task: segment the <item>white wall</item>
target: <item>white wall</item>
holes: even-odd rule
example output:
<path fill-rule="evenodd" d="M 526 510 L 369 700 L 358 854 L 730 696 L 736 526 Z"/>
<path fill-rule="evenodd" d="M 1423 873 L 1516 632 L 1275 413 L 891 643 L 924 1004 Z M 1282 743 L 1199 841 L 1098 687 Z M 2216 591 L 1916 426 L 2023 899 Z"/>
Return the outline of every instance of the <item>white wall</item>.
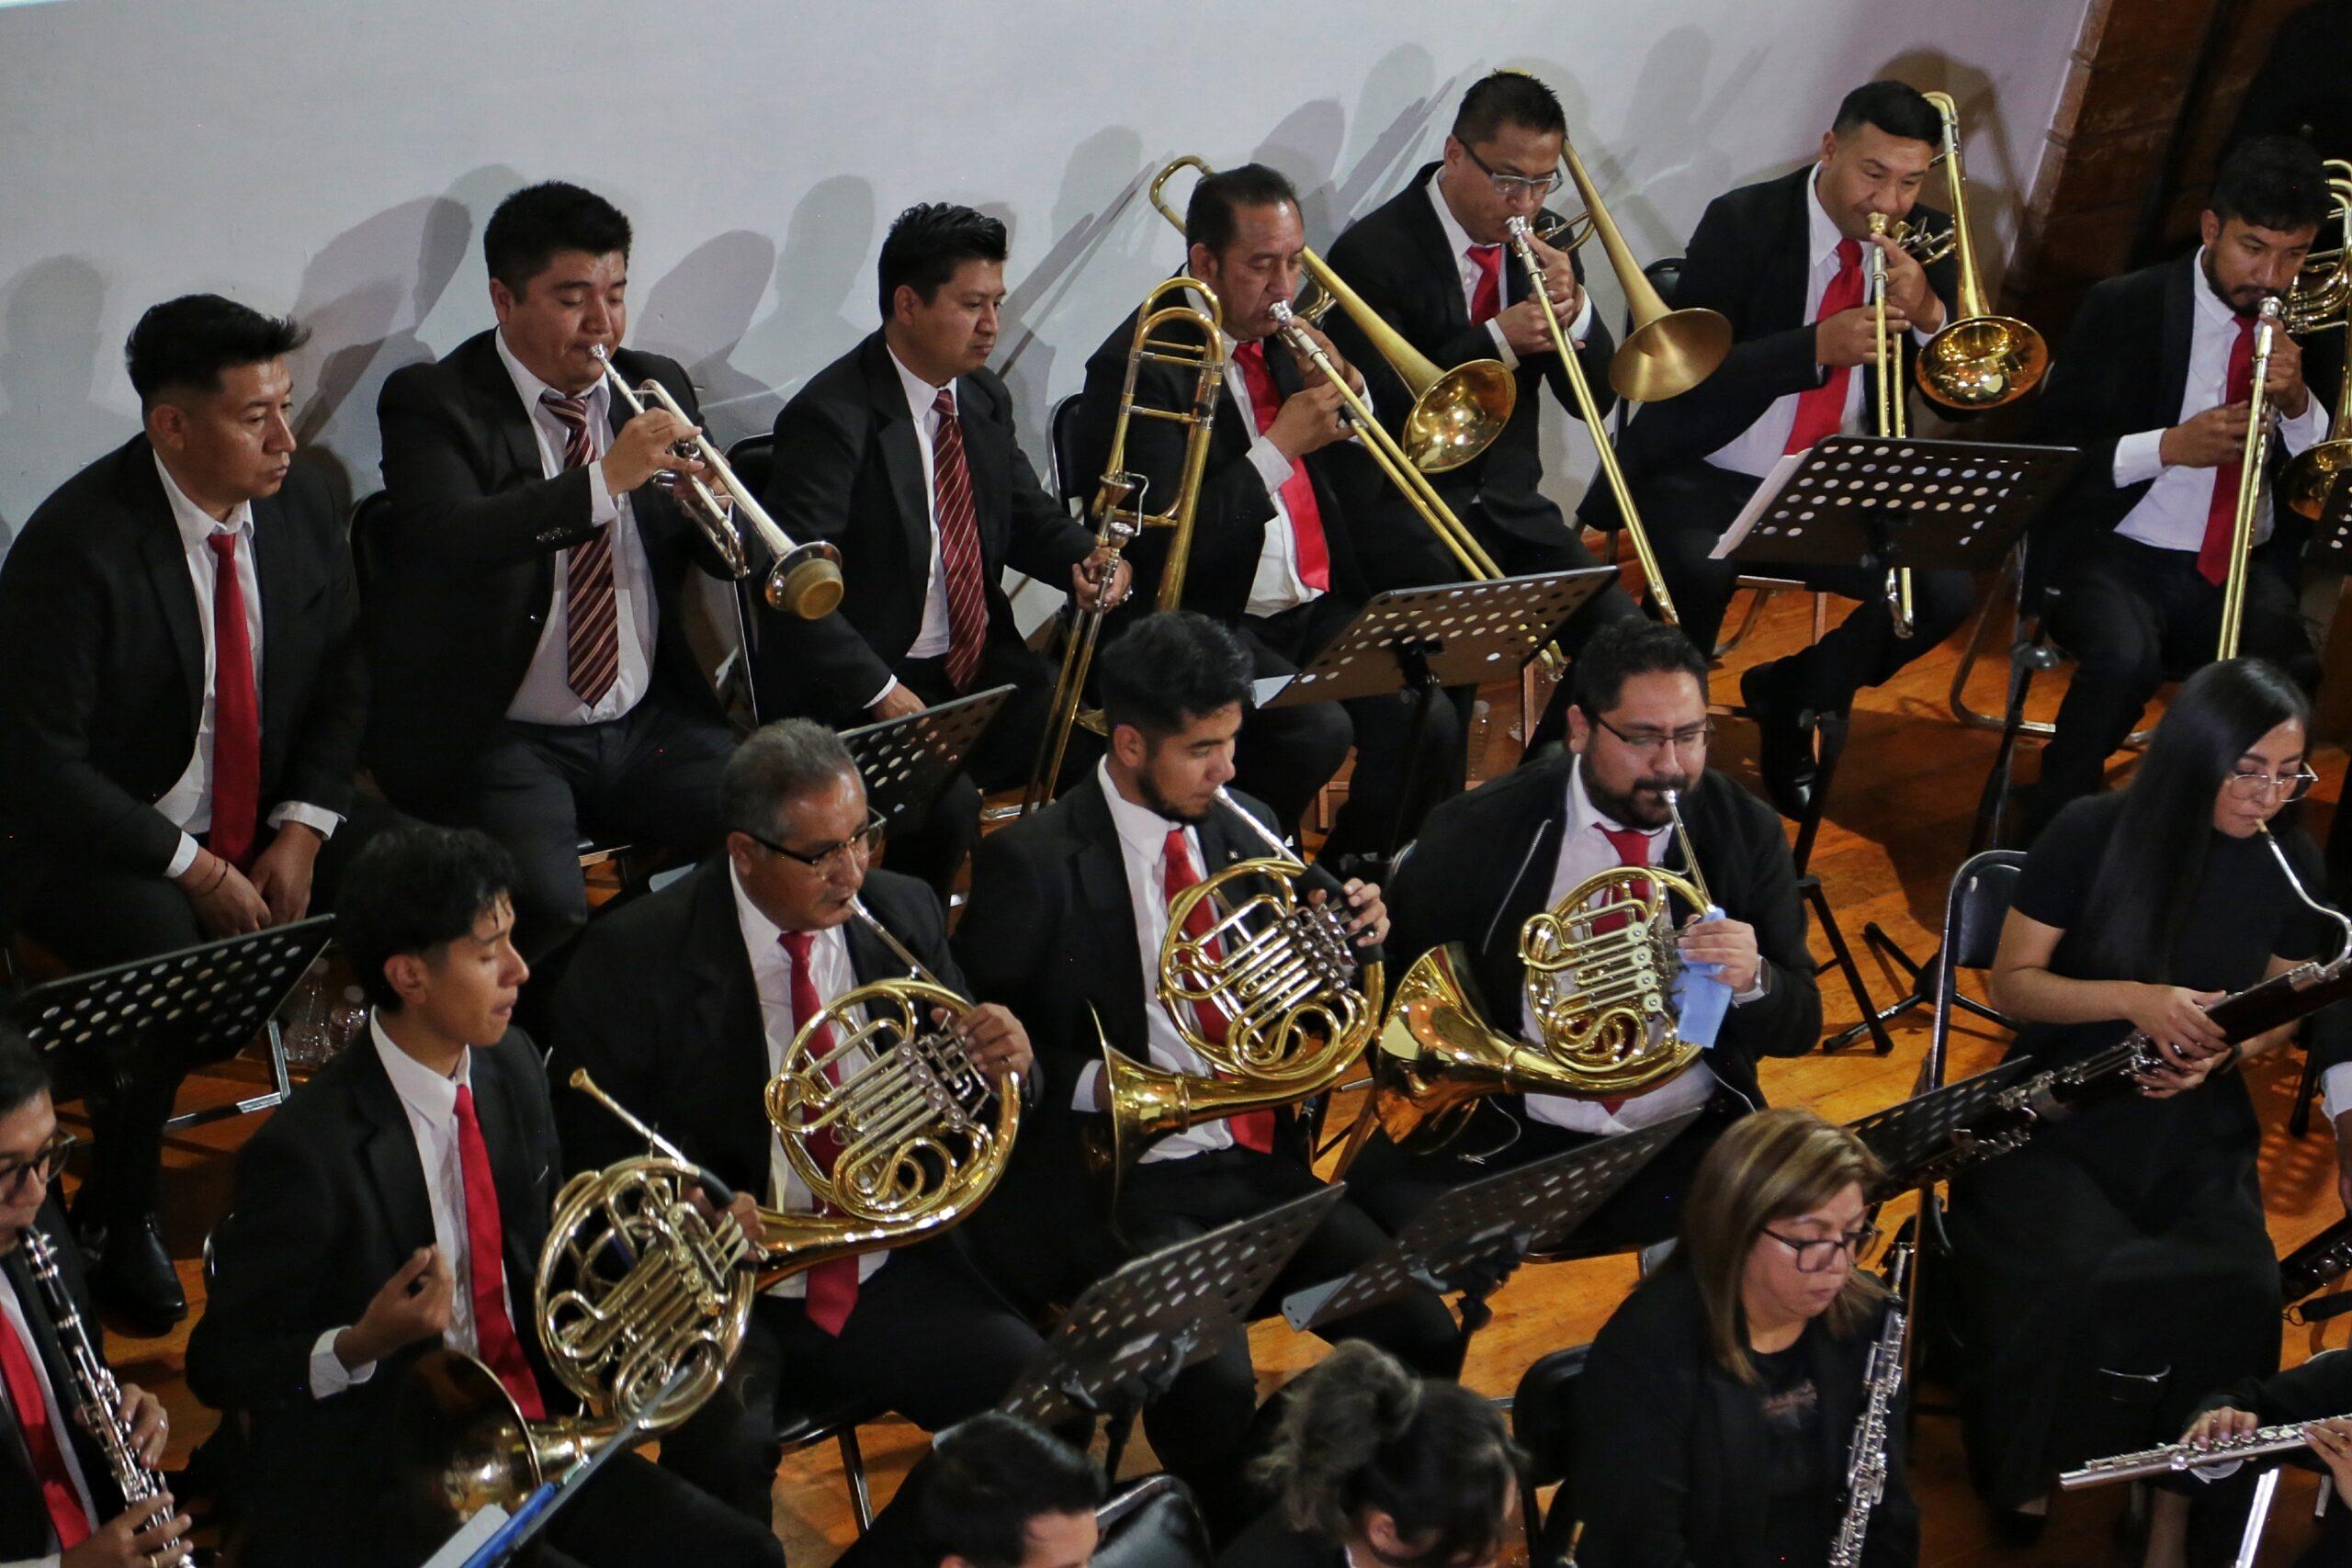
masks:
<path fill-rule="evenodd" d="M 1498 63 L 1535 70 L 1563 95 L 1574 138 L 1640 255 L 1677 252 L 1710 197 L 1805 159 L 1841 92 L 1889 72 L 1961 100 L 1981 249 L 2004 254 L 2021 185 L 2030 178 L 2084 6 L 2075 0 L 1564 0 L 1542 6 L 1501 0 L 1087 4 L 1080 0 L 74 0 L 0 11 L 0 545 L 51 488 L 134 427 L 119 345 L 141 309 L 174 293 L 211 288 L 310 321 L 316 333 L 297 370 L 304 434 L 359 494 L 377 487 L 373 398 L 392 367 L 450 348 L 489 321 L 478 231 L 502 195 L 529 179 L 567 176 L 609 195 L 636 223 L 630 340 L 688 363 L 721 437 L 766 427 L 784 395 L 871 327 L 872 261 L 890 216 L 916 199 L 962 199 L 1012 224 L 1012 310 L 1003 357 L 1041 469 L 1047 402 L 1078 388 L 1084 358 L 1180 251 L 1139 187 L 1170 154 L 1271 161 L 1301 184 L 1313 242 L 1378 202 L 1438 146 L 1463 87 Z M 1589 459 L 1553 413 L 1549 438 L 1566 494 Z"/>

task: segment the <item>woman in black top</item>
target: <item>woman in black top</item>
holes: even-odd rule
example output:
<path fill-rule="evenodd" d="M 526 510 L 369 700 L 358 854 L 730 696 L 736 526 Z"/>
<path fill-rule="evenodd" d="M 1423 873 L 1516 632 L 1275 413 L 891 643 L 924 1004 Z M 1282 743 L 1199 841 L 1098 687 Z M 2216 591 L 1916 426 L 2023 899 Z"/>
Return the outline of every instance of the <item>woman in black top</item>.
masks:
<path fill-rule="evenodd" d="M 2024 1149 L 1965 1172 L 1953 1185 L 1950 1216 L 1971 1465 L 1981 1492 L 2007 1522 L 2030 1531 L 2053 1472 L 2095 1455 L 2145 1447 L 2177 1431 L 2205 1391 L 2274 1370 L 2278 1357 L 2279 1280 L 2256 1181 L 2257 1121 L 2237 1062 L 2278 1044 L 2291 1026 L 2233 1048 L 2202 1010 L 2213 1001 L 2316 953 L 2323 922 L 2299 900 L 2260 833 L 2309 784 L 2306 700 L 2285 673 L 2255 660 L 2209 664 L 2178 691 L 2128 789 L 2072 803 L 2049 826 L 2026 862 L 1989 981 L 1994 1004 L 2023 1025 L 2011 1052 L 2053 1066 L 2144 1032 L 2167 1065 L 2131 1096 L 2042 1128 Z M 2317 887 L 2317 857 L 2301 830 L 2283 821 L 2273 829 L 2307 887 Z"/>
<path fill-rule="evenodd" d="M 1876 1238 L 1864 1196 L 1883 1172 L 1853 1134 L 1802 1109 L 1774 1109 L 1736 1122 L 1703 1159 L 1684 1202 L 1681 1244 L 1667 1265 L 1632 1294 L 1600 1333 L 1577 1393 L 1571 1504 L 1585 1523 L 1577 1560 L 1582 1568 L 1750 1568 L 1824 1562 L 1842 1520 L 1850 1442 L 1865 1401 L 1865 1367 L 1884 1319 L 1884 1290 L 1856 1264 Z M 1869 1517 L 1861 1561 L 1869 1568 L 1904 1568 L 1918 1560 L 1917 1514 L 1906 1478 L 1901 1396 L 1889 1416 L 1887 1487 Z"/>
<path fill-rule="evenodd" d="M 1239 1535 L 1218 1559 L 1219 1568 L 1484 1568 L 1497 1561 L 1515 1516 L 1522 1461 L 1493 1402 L 1455 1383 L 1418 1378 L 1385 1353 L 1362 1341 L 1346 1341 L 1285 1390 L 1279 1433 L 1253 1472 L 1276 1494 L 1278 1506 Z"/>

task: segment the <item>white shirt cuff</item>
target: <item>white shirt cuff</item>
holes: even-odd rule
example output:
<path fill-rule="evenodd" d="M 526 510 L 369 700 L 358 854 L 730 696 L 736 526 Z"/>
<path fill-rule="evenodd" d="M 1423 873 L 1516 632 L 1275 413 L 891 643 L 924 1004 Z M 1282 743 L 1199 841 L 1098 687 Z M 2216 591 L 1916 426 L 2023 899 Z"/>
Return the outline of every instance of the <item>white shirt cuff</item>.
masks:
<path fill-rule="evenodd" d="M 312 1398 L 322 1400 L 340 1393 L 356 1385 L 368 1382 L 377 1367 L 374 1362 L 367 1362 L 355 1369 L 346 1369 L 334 1351 L 334 1343 L 344 1328 L 335 1327 L 325 1330 L 315 1343 L 311 1355 L 309 1386 Z"/>
<path fill-rule="evenodd" d="M 290 822 L 314 829 L 324 839 L 330 839 L 343 819 L 340 815 L 317 806 L 299 801 L 283 802 L 270 812 L 267 824 L 277 829 Z"/>
<path fill-rule="evenodd" d="M 2352 1062 L 2329 1066 L 2322 1076 L 2324 1111 L 2332 1124 L 2337 1116 L 2347 1111 L 2352 1111 Z"/>
<path fill-rule="evenodd" d="M 2153 480 L 2164 471 L 2165 466 L 2161 457 L 2161 444 L 2165 431 L 2155 430 L 2136 433 L 2118 438 L 2113 463 L 2113 481 L 2118 489 Z"/>
<path fill-rule="evenodd" d="M 865 705 L 869 710 L 878 705 L 899 687 L 899 682 L 893 676 L 887 680 L 886 684 L 869 699 Z"/>
<path fill-rule="evenodd" d="M 196 840 L 186 832 L 182 832 L 174 853 L 164 871 L 164 875 L 167 880 L 174 879 L 186 873 L 195 862 L 200 848 Z"/>
<path fill-rule="evenodd" d="M 1072 1109 L 1083 1112 L 1092 1112 L 1098 1109 L 1095 1099 L 1095 1085 L 1103 1068 L 1100 1062 L 1091 1062 L 1084 1066 L 1078 1076 L 1072 1096 Z"/>
<path fill-rule="evenodd" d="M 1497 318 L 1490 318 L 1486 324 L 1487 332 L 1494 345 L 1496 358 L 1509 369 L 1516 370 L 1519 364 L 1519 356 L 1510 345 Z"/>
<path fill-rule="evenodd" d="M 1250 452 L 1250 461 L 1261 476 L 1270 499 L 1279 499 L 1279 493 L 1293 473 L 1295 465 L 1262 433 L 1253 441 Z"/>
<path fill-rule="evenodd" d="M 2278 428 L 2279 438 L 2285 450 L 2290 457 L 2297 455 L 2325 437 L 2329 432 L 2329 418 L 2320 397 L 2307 392 L 2307 405 L 2302 416 L 2292 419 L 2282 419 Z"/>
<path fill-rule="evenodd" d="M 589 463 L 591 495 L 591 525 L 600 527 L 606 526 L 617 519 L 619 513 L 617 502 L 611 494 L 600 461 Z"/>
<path fill-rule="evenodd" d="M 1589 336 L 1595 315 L 1595 310 L 1591 297 L 1589 293 L 1584 296 L 1578 316 L 1566 326 L 1566 334 L 1572 343 Z"/>
<path fill-rule="evenodd" d="M 1763 998 L 1769 992 L 1770 965 L 1760 958 L 1756 974 L 1747 989 L 1734 994 L 1731 999 L 1734 1006 L 1746 1005 Z"/>

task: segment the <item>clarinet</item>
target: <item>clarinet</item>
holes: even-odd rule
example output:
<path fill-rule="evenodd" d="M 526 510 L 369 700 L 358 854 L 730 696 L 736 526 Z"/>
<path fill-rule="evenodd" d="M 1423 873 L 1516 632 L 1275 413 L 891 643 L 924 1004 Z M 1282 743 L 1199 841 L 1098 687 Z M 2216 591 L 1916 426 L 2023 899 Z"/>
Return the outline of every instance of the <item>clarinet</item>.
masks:
<path fill-rule="evenodd" d="M 2337 1221 L 2279 1260 L 2283 1301 L 2288 1304 L 2288 1319 L 2297 1322 L 2319 1321 L 2352 1308 L 2352 1297 L 2339 1297 L 2306 1309 L 2299 1304 L 2352 1270 L 2352 1216 Z"/>
<path fill-rule="evenodd" d="M 1855 1568 L 1860 1563 L 1871 1512 L 1883 1496 L 1889 1472 L 1888 1442 L 1894 1416 L 1893 1406 L 1904 1377 L 1908 1326 L 1901 1292 L 1911 1255 L 1908 1245 L 1894 1248 L 1884 1275 L 1892 1296 L 1879 1338 L 1871 1349 L 1864 1371 L 1866 1396 L 1851 1438 L 1846 1484 L 1846 1507 L 1828 1558 L 1830 1568 Z"/>
<path fill-rule="evenodd" d="M 2094 1461 L 2079 1469 L 2061 1474 L 2061 1489 L 2073 1490 L 2155 1475 L 2175 1474 L 2212 1465 L 2291 1453 L 2310 1447 L 2305 1422 L 2263 1427 L 2243 1435 L 2212 1438 L 2201 1443 L 2183 1441 Z"/>
<path fill-rule="evenodd" d="M 117 1381 L 93 1344 L 63 1278 L 51 1242 L 35 1227 L 22 1233 L 31 1271 L 42 1292 L 73 1377 L 74 1398 L 86 1427 L 104 1452 L 111 1475 L 127 1506 L 134 1507 L 165 1491 L 163 1476 L 144 1464 L 130 1430 L 118 1415 L 122 1398 Z"/>

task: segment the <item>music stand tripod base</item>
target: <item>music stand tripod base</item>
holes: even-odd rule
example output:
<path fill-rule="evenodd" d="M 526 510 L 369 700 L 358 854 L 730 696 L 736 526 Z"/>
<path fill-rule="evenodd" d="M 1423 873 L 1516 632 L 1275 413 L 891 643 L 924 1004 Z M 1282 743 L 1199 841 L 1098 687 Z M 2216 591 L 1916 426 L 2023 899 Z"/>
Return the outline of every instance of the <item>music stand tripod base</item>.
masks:
<path fill-rule="evenodd" d="M 1005 683 L 899 717 L 842 731 L 841 737 L 859 768 L 868 797 L 869 809 L 883 818 L 886 834 L 921 821 L 1014 688 Z"/>

